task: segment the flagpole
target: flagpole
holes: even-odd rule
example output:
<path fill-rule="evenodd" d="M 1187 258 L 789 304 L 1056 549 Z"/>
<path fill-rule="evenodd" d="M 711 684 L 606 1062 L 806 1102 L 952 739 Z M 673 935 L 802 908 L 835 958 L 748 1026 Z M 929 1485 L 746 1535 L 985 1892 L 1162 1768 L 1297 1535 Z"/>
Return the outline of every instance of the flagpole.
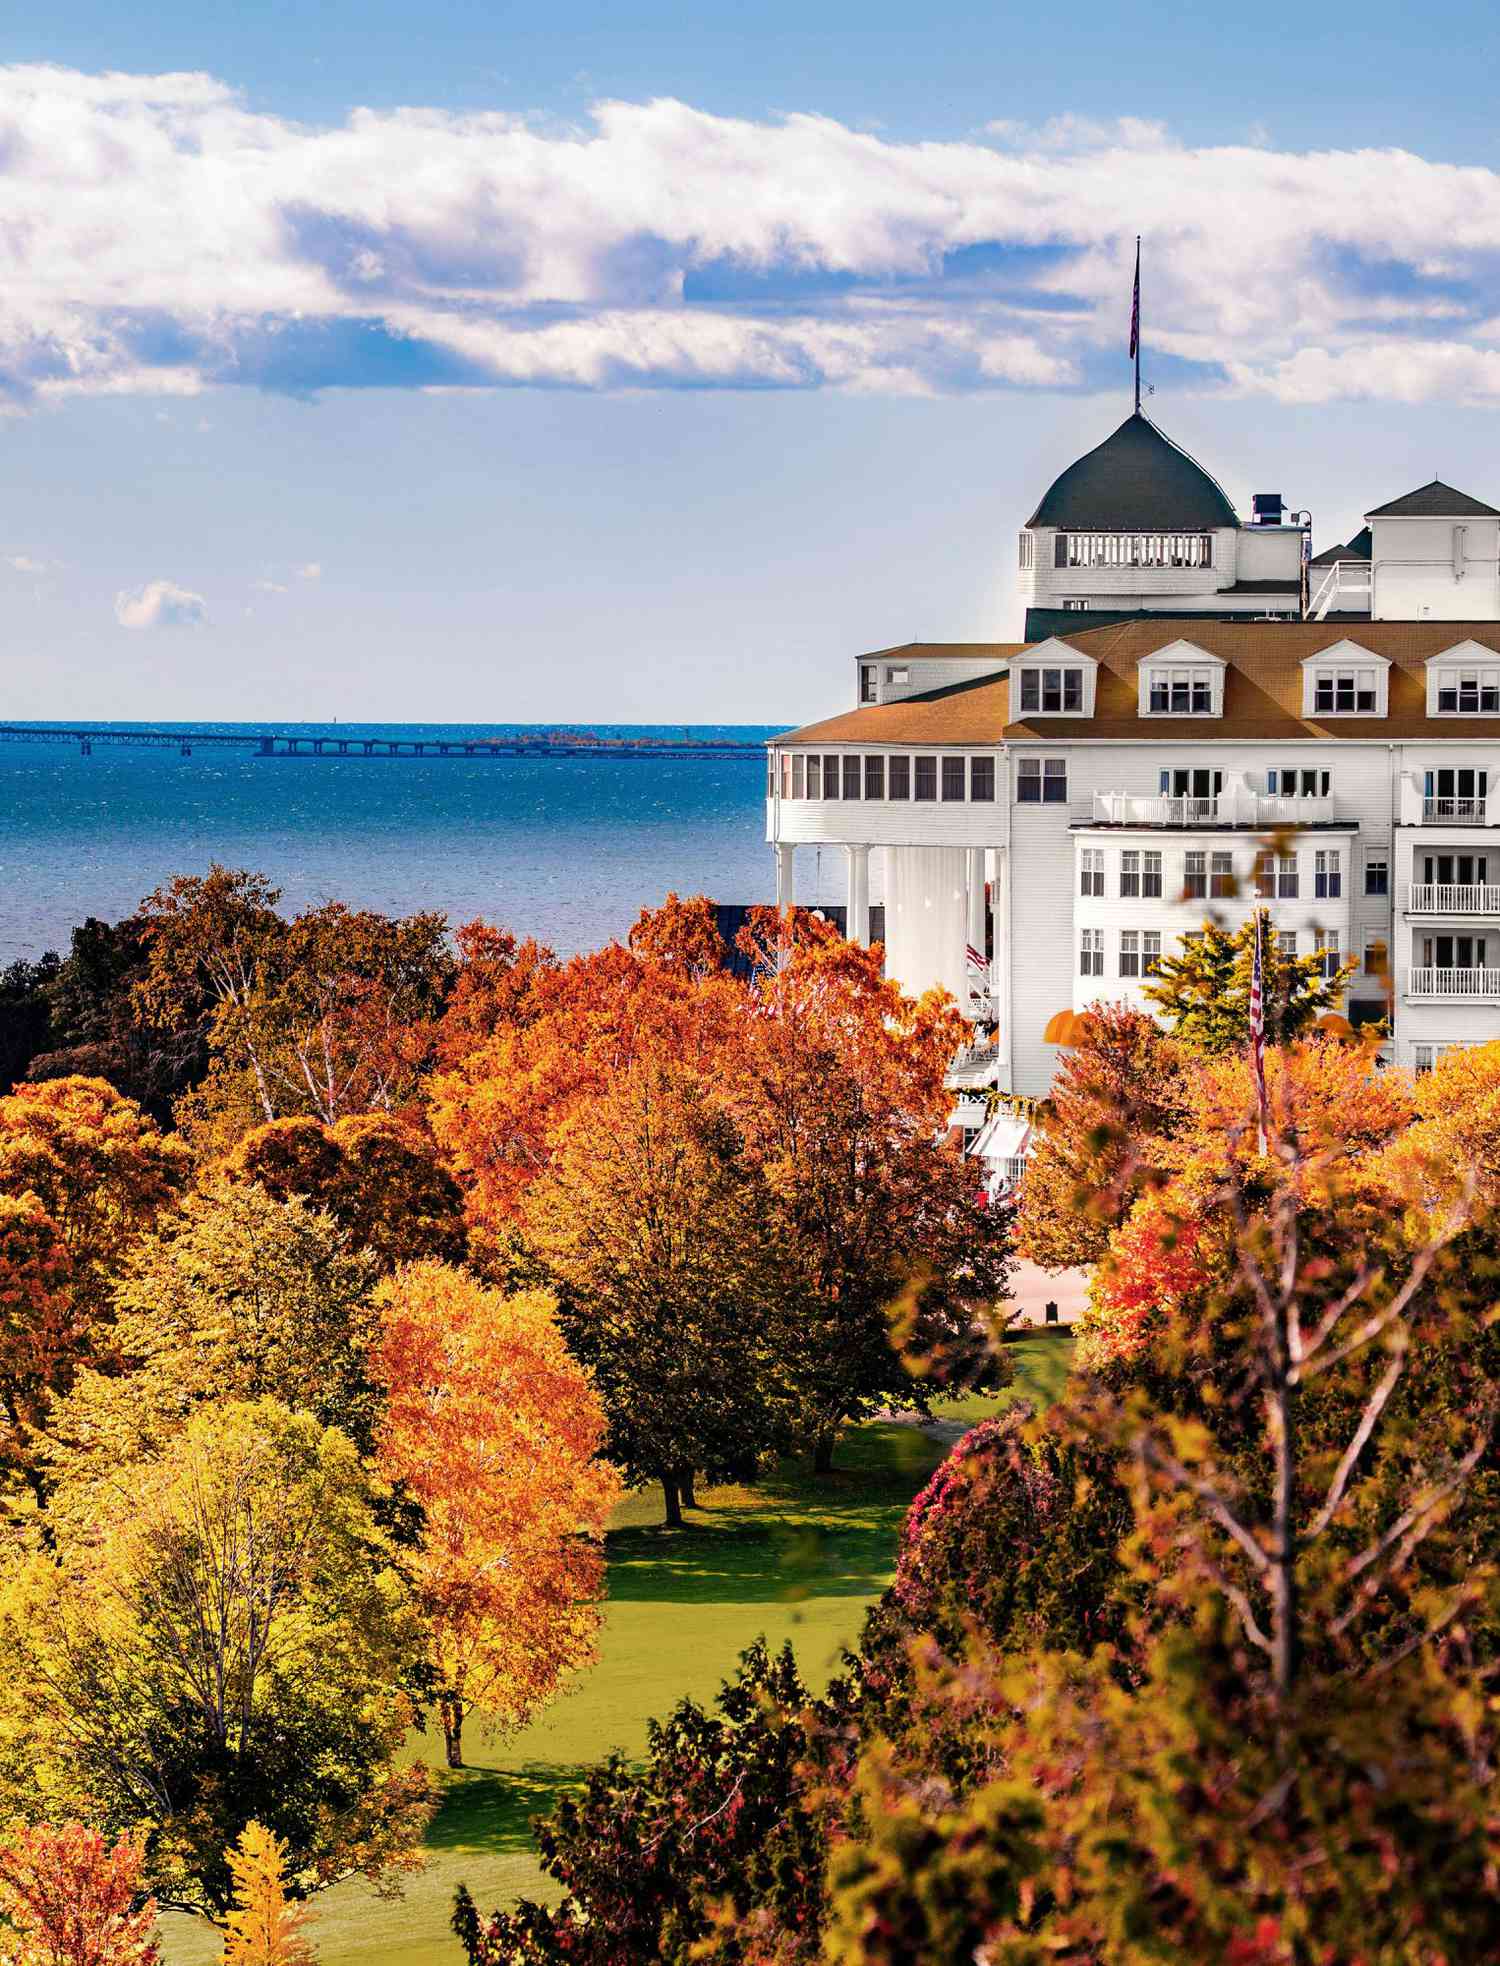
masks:
<path fill-rule="evenodd" d="M 1134 369 L 1134 412 L 1139 416 L 1141 405 L 1140 340 L 1139 329 L 1141 235 L 1137 235 L 1134 295 L 1134 328 L 1133 337 Z"/>

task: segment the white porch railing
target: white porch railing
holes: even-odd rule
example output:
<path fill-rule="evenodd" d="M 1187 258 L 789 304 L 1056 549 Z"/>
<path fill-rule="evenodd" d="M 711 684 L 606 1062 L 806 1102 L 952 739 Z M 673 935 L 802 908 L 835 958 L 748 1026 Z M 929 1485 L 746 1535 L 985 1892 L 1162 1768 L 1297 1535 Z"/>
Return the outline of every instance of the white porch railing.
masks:
<path fill-rule="evenodd" d="M 1019 1188 L 1023 1180 L 1026 1166 L 1026 1156 L 1004 1157 L 993 1162 L 992 1188 L 996 1193 L 1013 1191 Z"/>
<path fill-rule="evenodd" d="M 1404 994 L 1409 1000 L 1456 998 L 1487 1001 L 1500 1001 L 1500 969 L 1421 967 L 1407 971 Z"/>
<path fill-rule="evenodd" d="M 1480 797 L 1428 797 L 1423 800 L 1423 823 L 1488 823 L 1487 799 Z"/>
<path fill-rule="evenodd" d="M 1193 827 L 1238 826 L 1290 827 L 1330 821 L 1336 817 L 1331 796 L 1286 797 L 1257 793 L 1248 788 L 1232 787 L 1217 796 L 1144 796 L 1121 793 L 1096 793 L 1073 812 L 1075 818 L 1088 822 L 1118 825 L 1139 825 L 1178 829 Z"/>
<path fill-rule="evenodd" d="M 1500 885 L 1413 883 L 1408 887 L 1407 912 L 1416 914 L 1489 915 L 1500 914 Z"/>

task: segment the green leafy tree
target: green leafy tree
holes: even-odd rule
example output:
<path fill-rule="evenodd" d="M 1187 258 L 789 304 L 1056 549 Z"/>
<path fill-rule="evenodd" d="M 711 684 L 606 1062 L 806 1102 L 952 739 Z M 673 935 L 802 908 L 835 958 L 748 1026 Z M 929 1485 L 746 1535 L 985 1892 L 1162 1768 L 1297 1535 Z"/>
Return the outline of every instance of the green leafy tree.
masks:
<path fill-rule="evenodd" d="M 695 1472 L 722 1472 L 786 1441 L 790 1412 L 783 1372 L 782 1271 L 764 1191 L 744 1156 L 737 1132 L 700 1077 L 660 1062 L 626 1071 L 607 1091 L 579 1103 L 556 1134 L 547 1171 L 528 1192 L 527 1233 L 560 1286 L 560 1323 L 575 1355 L 590 1369 L 609 1418 L 607 1454 L 633 1481 L 659 1481 L 668 1524 L 679 1525 Z"/>
<path fill-rule="evenodd" d="M 119 1370 L 84 1372 L 52 1417 L 52 1466 L 79 1505 L 94 1481 L 112 1482 L 114 1465 L 161 1452 L 191 1416 L 216 1400 L 273 1398 L 343 1430 L 362 1451 L 370 1450 L 380 1398 L 369 1365 L 380 1319 L 371 1299 L 378 1271 L 369 1256 L 349 1251 L 338 1225 L 297 1197 L 278 1202 L 255 1184 L 227 1184 L 193 1195 L 171 1225 L 140 1243 L 116 1292 L 112 1342 Z"/>
<path fill-rule="evenodd" d="M 426 1771 L 397 1764 L 412 1714 L 403 1690 L 422 1660 L 422 1634 L 376 1527 L 373 1486 L 347 1436 L 271 1400 L 223 1403 L 200 1410 L 158 1456 L 119 1467 L 111 1483 L 92 1482 L 87 1513 L 60 1508 L 59 1548 L 11 1570 L 0 1605 L 7 1671 L 0 1695 L 0 1730 L 26 1763 L 14 1801 L 30 1810 L 89 1806 L 113 1829 L 145 1835 L 148 1884 L 162 1904 L 222 1920 L 234 1899 L 227 1850 L 254 1820 L 286 1842 L 290 1891 L 297 1897 L 352 1874 L 387 1883 L 410 1865 L 430 1808 Z"/>
<path fill-rule="evenodd" d="M 1351 959 L 1325 976 L 1325 954 L 1320 949 L 1290 957 L 1280 948 L 1267 911 L 1259 910 L 1233 931 L 1209 919 L 1177 955 L 1162 957 L 1153 979 L 1143 986 L 1143 996 L 1159 1010 L 1173 1036 L 1192 1050 L 1215 1055 L 1246 1046 L 1249 1036 L 1249 1007 L 1256 921 L 1261 924 L 1263 951 L 1263 996 L 1267 1042 L 1286 1044 L 1306 1032 L 1320 1015 L 1337 1007 L 1357 966 Z"/>

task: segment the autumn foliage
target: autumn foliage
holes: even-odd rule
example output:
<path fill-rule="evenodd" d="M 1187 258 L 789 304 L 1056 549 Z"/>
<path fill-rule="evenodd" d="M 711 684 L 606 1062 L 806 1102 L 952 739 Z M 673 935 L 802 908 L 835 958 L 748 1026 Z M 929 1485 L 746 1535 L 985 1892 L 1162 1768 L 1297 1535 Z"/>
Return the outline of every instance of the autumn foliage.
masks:
<path fill-rule="evenodd" d="M 138 1841 L 123 1837 L 114 1842 L 75 1820 L 58 1825 L 13 1823 L 0 1842 L 0 1915 L 8 1929 L 0 1932 L 0 1959 L 8 1966 L 158 1966 L 159 1952 L 155 1937 L 156 1904 L 142 1893 L 142 1852 Z"/>
<path fill-rule="evenodd" d="M 430 1261 L 401 1268 L 377 1293 L 382 1328 L 374 1367 L 386 1395 L 376 1454 L 383 1473 L 421 1507 L 420 1540 L 407 1559 L 423 1620 L 450 1765 L 461 1766 L 463 1722 L 473 1712 L 495 1729 L 514 1729 L 532 1716 L 570 1672 L 592 1659 L 602 1581 L 600 1538 L 619 1484 L 610 1466 L 598 1458 L 605 1422 L 590 1380 L 564 1347 L 551 1300 L 537 1291 L 508 1298 L 457 1270 Z"/>

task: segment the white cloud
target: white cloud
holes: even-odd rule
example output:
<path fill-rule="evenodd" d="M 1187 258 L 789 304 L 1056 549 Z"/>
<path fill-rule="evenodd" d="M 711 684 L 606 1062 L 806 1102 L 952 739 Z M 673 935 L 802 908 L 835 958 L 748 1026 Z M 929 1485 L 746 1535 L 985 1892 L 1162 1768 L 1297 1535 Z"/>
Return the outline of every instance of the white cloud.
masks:
<path fill-rule="evenodd" d="M 321 564 L 315 561 L 306 563 L 298 569 L 298 574 L 301 579 L 309 581 L 315 581 L 321 578 L 322 570 Z"/>
<path fill-rule="evenodd" d="M 181 626 L 192 627 L 204 625 L 208 620 L 206 604 L 202 596 L 164 578 L 148 582 L 136 592 L 121 590 L 115 598 L 115 616 L 121 626 L 134 630 Z"/>
<path fill-rule="evenodd" d="M 3 556 L 4 564 L 16 573 L 33 576 L 44 575 L 55 570 L 60 563 L 43 559 L 24 553 L 8 553 Z"/>
<path fill-rule="evenodd" d="M 256 591 L 272 594 L 284 594 L 289 591 L 287 584 L 268 579 L 257 579 L 252 585 Z"/>
<path fill-rule="evenodd" d="M 338 126 L 314 127 L 255 113 L 214 77 L 91 75 L 36 65 L 0 70 L 0 153 L 6 160 L 6 225 L 0 232 L 0 402 L 16 406 L 74 392 L 189 394 L 230 382 L 307 394 L 329 386 L 779 387 L 914 392 L 1117 385 L 1122 377 L 1135 223 L 1146 233 L 1145 328 L 1148 373 L 1300 403 L 1336 396 L 1500 402 L 1491 343 L 1500 309 L 1500 171 L 1437 164 L 1403 151 L 1276 151 L 1258 125 L 1247 144 L 1185 148 L 1162 126 L 1133 119 L 993 125 L 976 140 L 902 144 L 810 114 L 762 122 L 708 115 L 677 101 L 597 103 L 583 127 L 557 130 L 511 114 L 357 110 Z"/>

